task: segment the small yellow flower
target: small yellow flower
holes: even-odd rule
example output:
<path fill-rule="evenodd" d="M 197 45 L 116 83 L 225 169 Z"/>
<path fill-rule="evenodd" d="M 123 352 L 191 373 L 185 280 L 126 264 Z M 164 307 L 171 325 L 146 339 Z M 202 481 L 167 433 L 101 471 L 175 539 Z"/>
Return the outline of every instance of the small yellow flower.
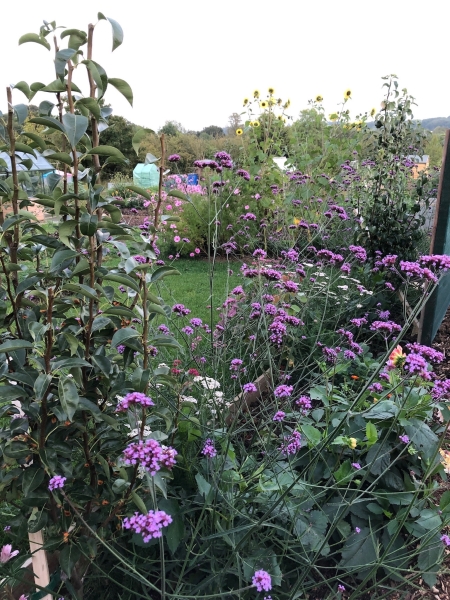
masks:
<path fill-rule="evenodd" d="M 249 99 L 248 98 L 244 98 L 243 103 L 244 106 L 248 104 L 249 103 Z"/>
<path fill-rule="evenodd" d="M 344 99 L 347 100 L 351 98 L 352 93 L 350 89 L 346 89 L 348 90 L 345 90 L 344 95 Z"/>
<path fill-rule="evenodd" d="M 268 100 L 269 107 L 270 106 L 276 105 L 275 104 L 276 102 L 274 98 L 270 97 Z"/>
<path fill-rule="evenodd" d="M 349 438 L 349 444 L 350 448 L 355 449 L 357 445 L 357 439 L 355 438 Z"/>
<path fill-rule="evenodd" d="M 373 116 L 371 117 L 375 116 L 376 113 L 376 109 L 374 108 L 372 108 L 370 112 L 370 116 Z"/>
<path fill-rule="evenodd" d="M 315 98 L 315 102 L 320 103 L 323 101 L 323 96 L 319 94 Z"/>
<path fill-rule="evenodd" d="M 243 130 L 240 128 L 239 127 L 236 131 L 236 135 L 241 136 L 243 134 Z"/>
<path fill-rule="evenodd" d="M 261 101 L 260 104 L 261 109 L 265 109 L 268 108 L 268 102 L 266 101 Z"/>
<path fill-rule="evenodd" d="M 260 122 L 258 121 L 254 121 L 253 124 L 254 129 L 256 127 L 260 127 Z"/>
<path fill-rule="evenodd" d="M 268 92 L 271 96 L 274 95 L 275 91 L 273 87 L 269 87 L 268 90 Z"/>
<path fill-rule="evenodd" d="M 261 93 L 257 90 L 256 89 L 253 93 L 254 98 L 259 98 L 260 94 Z"/>

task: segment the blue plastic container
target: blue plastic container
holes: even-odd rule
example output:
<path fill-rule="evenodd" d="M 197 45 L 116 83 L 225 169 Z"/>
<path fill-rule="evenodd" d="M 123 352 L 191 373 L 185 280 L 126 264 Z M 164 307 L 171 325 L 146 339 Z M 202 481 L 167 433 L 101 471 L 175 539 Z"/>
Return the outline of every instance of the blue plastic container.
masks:
<path fill-rule="evenodd" d="M 194 174 L 192 173 L 187 175 L 187 184 L 190 185 L 198 185 L 199 181 L 199 177 L 198 174 Z"/>

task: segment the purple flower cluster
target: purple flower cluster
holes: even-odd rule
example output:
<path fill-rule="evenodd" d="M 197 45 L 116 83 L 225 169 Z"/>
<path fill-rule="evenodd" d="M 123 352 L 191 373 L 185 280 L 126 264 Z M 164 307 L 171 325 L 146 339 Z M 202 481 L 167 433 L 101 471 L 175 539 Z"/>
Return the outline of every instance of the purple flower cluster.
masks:
<path fill-rule="evenodd" d="M 223 168 L 232 168 L 233 166 L 232 160 L 230 155 L 226 152 L 224 151 L 220 151 L 215 154 L 215 157 Z"/>
<path fill-rule="evenodd" d="M 217 455 L 217 451 L 215 447 L 214 442 L 212 439 L 208 438 L 205 442 L 204 446 L 201 452 L 202 454 L 208 458 L 213 458 Z"/>
<path fill-rule="evenodd" d="M 140 405 L 143 407 L 147 407 L 154 406 L 154 402 L 151 398 L 140 392 L 133 392 L 127 394 L 123 399 L 119 401 L 118 406 L 117 404 L 116 412 L 125 412 L 129 409 L 131 405 Z"/>
<path fill-rule="evenodd" d="M 283 342 L 283 337 L 287 332 L 287 327 L 279 320 L 275 320 L 269 325 L 268 329 L 270 333 L 269 337 L 269 341 L 273 344 L 278 345 L 276 346 L 281 346 Z"/>
<path fill-rule="evenodd" d="M 350 320 L 350 323 L 357 327 L 361 327 L 363 325 L 368 323 L 367 319 L 364 317 L 360 317 L 362 318 L 355 318 Z"/>
<path fill-rule="evenodd" d="M 399 438 L 402 443 L 407 444 L 411 441 L 407 435 L 400 435 Z"/>
<path fill-rule="evenodd" d="M 230 363 L 230 370 L 233 371 L 239 371 L 243 363 L 243 360 L 236 358 L 234 359 L 232 359 Z"/>
<path fill-rule="evenodd" d="M 366 262 L 367 258 L 367 254 L 365 250 L 365 249 L 360 246 L 350 245 L 349 248 L 350 252 L 354 255 L 356 259 L 362 263 Z"/>
<path fill-rule="evenodd" d="M 190 320 L 191 327 L 201 327 L 203 324 L 202 319 L 195 317 Z"/>
<path fill-rule="evenodd" d="M 271 576 L 267 572 L 263 570 L 259 570 L 254 573 L 252 580 L 252 584 L 256 588 L 258 592 L 265 591 L 270 591 L 272 588 Z"/>
<path fill-rule="evenodd" d="M 250 393 L 255 392 L 257 391 L 257 387 L 252 383 L 251 382 L 243 385 L 243 389 L 242 387 L 244 393 Z"/>
<path fill-rule="evenodd" d="M 450 256 L 446 255 L 426 255 L 419 258 L 419 262 L 426 267 L 431 268 L 431 267 L 437 270 L 441 270 L 446 271 L 450 269 Z"/>
<path fill-rule="evenodd" d="M 170 447 L 162 447 L 159 442 L 153 439 L 147 439 L 145 442 L 141 440 L 131 444 L 123 451 L 125 465 L 142 465 L 153 476 L 160 470 L 161 465 L 171 469 L 174 464 L 176 464 L 175 458 L 177 451 Z"/>
<path fill-rule="evenodd" d="M 148 261 L 147 260 L 144 256 L 140 255 L 136 255 L 132 257 L 137 263 L 144 264 Z"/>
<path fill-rule="evenodd" d="M 187 316 L 189 313 L 190 315 L 191 310 L 187 308 L 182 304 L 175 304 L 172 308 L 172 310 L 173 312 L 178 314 L 181 316 Z"/>
<path fill-rule="evenodd" d="M 312 408 L 312 406 L 311 399 L 307 396 L 300 396 L 295 402 L 296 405 L 304 410 L 308 410 Z"/>
<path fill-rule="evenodd" d="M 237 169 L 235 174 L 243 178 L 244 180 L 249 181 L 250 181 L 250 175 L 247 170 L 241 169 Z"/>
<path fill-rule="evenodd" d="M 433 388 L 431 392 L 433 398 L 437 400 L 450 395 L 450 378 L 445 380 L 437 380 L 434 384 Z"/>
<path fill-rule="evenodd" d="M 143 540 L 145 543 L 149 541 L 153 538 L 158 538 L 162 536 L 161 530 L 172 522 L 172 517 L 163 511 L 156 511 L 150 510 L 147 515 L 140 514 L 137 512 L 131 517 L 126 517 L 123 521 L 123 529 L 130 529 L 137 534 L 142 534 Z"/>
<path fill-rule="evenodd" d="M 175 163 L 179 161 L 180 160 L 180 156 L 177 154 L 173 154 L 168 156 L 168 162 Z"/>
<path fill-rule="evenodd" d="M 292 385 L 289 385 L 284 384 L 277 386 L 274 390 L 274 396 L 277 398 L 283 398 L 291 396 L 294 389 Z"/>
<path fill-rule="evenodd" d="M 253 257 L 257 258 L 258 259 L 265 259 L 267 256 L 267 254 L 265 250 L 258 248 L 253 252 Z"/>
<path fill-rule="evenodd" d="M 400 261 L 400 270 L 406 273 L 407 276 L 414 276 L 419 278 L 423 278 L 434 283 L 438 282 L 437 276 L 428 268 L 422 268 L 417 262 L 405 261 Z"/>
<path fill-rule="evenodd" d="M 59 488 L 63 488 L 65 484 L 67 478 L 59 475 L 54 475 L 49 481 L 48 490 L 52 491 Z"/>
<path fill-rule="evenodd" d="M 406 345 L 407 349 L 411 351 L 424 357 L 431 362 L 440 363 L 444 360 L 444 354 L 434 349 L 424 345 L 420 344 L 416 342 L 414 343 L 409 343 Z"/>
<path fill-rule="evenodd" d="M 378 331 L 383 332 L 386 334 L 390 334 L 401 331 L 401 326 L 391 321 L 377 321 L 372 322 L 370 329 L 373 331 Z"/>
<path fill-rule="evenodd" d="M 335 349 L 327 347 L 323 347 L 322 352 L 324 356 L 326 361 L 334 365 L 337 361 L 337 353 Z"/>
<path fill-rule="evenodd" d="M 382 393 L 383 391 L 383 387 L 380 383 L 376 382 L 369 386 L 369 391 L 377 393 Z"/>
<path fill-rule="evenodd" d="M 278 448 L 282 455 L 286 457 L 290 455 L 296 454 L 301 448 L 301 434 L 297 431 L 293 431 L 290 436 L 285 436 L 283 444 Z"/>
<path fill-rule="evenodd" d="M 286 415 L 287 414 L 283 411 L 280 410 L 276 412 L 273 417 L 273 421 L 280 422 L 285 418 Z"/>
<path fill-rule="evenodd" d="M 431 377 L 430 373 L 427 369 L 427 363 L 425 359 L 422 355 L 411 352 L 406 358 L 404 367 L 406 371 L 412 374 L 418 374 L 423 378 L 429 380 Z"/>

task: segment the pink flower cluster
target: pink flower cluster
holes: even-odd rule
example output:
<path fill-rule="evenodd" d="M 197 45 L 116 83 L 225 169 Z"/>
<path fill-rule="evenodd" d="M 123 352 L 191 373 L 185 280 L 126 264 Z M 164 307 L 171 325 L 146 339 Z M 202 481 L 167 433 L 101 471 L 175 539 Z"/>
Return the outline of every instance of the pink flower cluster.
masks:
<path fill-rule="evenodd" d="M 158 538 L 162 536 L 161 529 L 172 523 L 172 517 L 163 511 L 156 511 L 150 510 L 147 515 L 140 514 L 137 512 L 131 517 L 124 518 L 123 525 L 123 529 L 130 529 L 137 534 L 142 534 L 143 540 L 145 543 L 149 541 L 153 538 Z"/>
<path fill-rule="evenodd" d="M 0 552 L 0 563 L 5 563 L 18 554 L 19 554 L 19 550 L 12 551 L 12 546 L 11 544 L 7 544 L 2 547 L 2 548 Z"/>

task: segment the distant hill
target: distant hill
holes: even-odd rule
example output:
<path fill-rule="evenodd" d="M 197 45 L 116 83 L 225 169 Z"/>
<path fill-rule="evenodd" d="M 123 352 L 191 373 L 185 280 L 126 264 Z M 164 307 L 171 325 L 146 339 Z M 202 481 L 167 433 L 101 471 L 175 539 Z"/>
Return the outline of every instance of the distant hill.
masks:
<path fill-rule="evenodd" d="M 423 119 L 419 121 L 423 128 L 433 132 L 437 128 L 450 129 L 450 116 L 448 117 L 438 117 Z M 374 129 L 375 125 L 374 121 L 366 123 L 369 129 Z"/>
<path fill-rule="evenodd" d="M 448 117 L 441 117 L 429 118 L 421 120 L 422 126 L 426 129 L 432 131 L 438 127 L 446 128 L 450 128 L 450 116 Z"/>

